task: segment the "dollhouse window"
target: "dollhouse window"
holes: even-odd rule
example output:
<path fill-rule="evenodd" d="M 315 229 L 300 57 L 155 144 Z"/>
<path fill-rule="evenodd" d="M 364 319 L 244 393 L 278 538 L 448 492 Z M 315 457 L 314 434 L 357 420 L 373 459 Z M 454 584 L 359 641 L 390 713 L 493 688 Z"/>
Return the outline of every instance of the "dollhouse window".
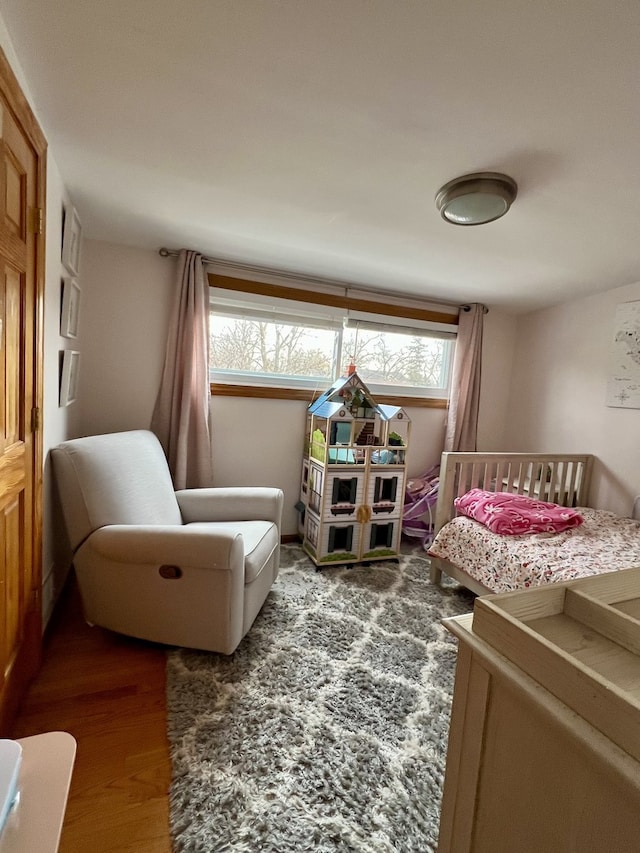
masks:
<path fill-rule="evenodd" d="M 351 422 L 340 422 L 334 421 L 331 427 L 330 444 L 334 445 L 339 444 L 349 444 L 351 439 Z"/>
<path fill-rule="evenodd" d="M 379 477 L 375 477 L 374 498 L 374 504 L 383 501 L 393 502 L 396 500 L 398 477 L 393 477 L 385 478 Z"/>
<path fill-rule="evenodd" d="M 319 526 L 317 522 L 310 518 L 306 524 L 307 536 L 312 545 L 316 548 L 318 541 Z"/>
<path fill-rule="evenodd" d="M 352 548 L 353 534 L 353 525 L 348 525 L 342 527 L 330 526 L 329 531 L 328 552 L 341 551 L 348 551 Z"/>
<path fill-rule="evenodd" d="M 358 481 L 356 477 L 346 478 L 336 477 L 333 482 L 332 499 L 333 504 L 343 503 L 354 504 L 356 499 L 357 487 Z"/>
<path fill-rule="evenodd" d="M 370 547 L 372 550 L 377 548 L 384 547 L 390 548 L 392 546 L 394 522 L 388 522 L 390 523 L 379 524 L 373 523 L 371 526 Z"/>
<path fill-rule="evenodd" d="M 310 488 L 310 496 L 309 503 L 312 510 L 319 512 L 322 493 L 323 481 L 323 472 L 315 468 L 312 468 L 310 474 L 309 482 Z"/>

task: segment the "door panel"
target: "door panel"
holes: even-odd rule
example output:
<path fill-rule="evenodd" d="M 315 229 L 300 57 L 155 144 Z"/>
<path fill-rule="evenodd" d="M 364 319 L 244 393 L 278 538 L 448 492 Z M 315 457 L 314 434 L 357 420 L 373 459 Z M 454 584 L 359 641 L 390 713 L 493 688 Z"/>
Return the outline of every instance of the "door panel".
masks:
<path fill-rule="evenodd" d="M 3 660 L 11 664 L 12 660 L 21 640 L 20 612 L 22 608 L 24 595 L 24 578 L 25 574 L 23 570 L 24 561 L 21 547 L 22 511 L 23 502 L 22 498 L 8 506 L 4 513 L 5 523 L 6 549 L 6 571 L 4 604 L 4 623 L 5 627 L 1 652 Z"/>
<path fill-rule="evenodd" d="M 13 446 L 20 440 L 20 402 L 21 388 L 23 384 L 22 377 L 21 331 L 23 323 L 21 304 L 22 285 L 20 275 L 15 271 L 5 268 L 4 283 L 4 303 L 5 313 L 4 320 L 5 336 L 4 359 L 5 399 L 4 428 L 0 438 L 2 450 Z"/>
<path fill-rule="evenodd" d="M 44 204 L 44 160 L 46 145 L 0 50 L 0 374 L 3 380 L 0 401 L 0 736 L 6 736 L 22 694 L 39 665 L 41 638 L 40 592 L 41 580 L 41 487 L 42 459 L 41 436 L 32 431 L 32 409 L 41 406 L 42 330 L 41 326 L 44 237 L 35 233 L 36 209 Z"/>
<path fill-rule="evenodd" d="M 21 171 L 18 163 L 17 165 L 10 155 L 6 159 L 6 198 L 5 203 L 6 209 L 5 213 L 7 226 L 13 226 L 15 233 L 20 235 L 22 231 L 21 215 L 24 210 L 24 189 L 25 187 L 24 176 Z"/>

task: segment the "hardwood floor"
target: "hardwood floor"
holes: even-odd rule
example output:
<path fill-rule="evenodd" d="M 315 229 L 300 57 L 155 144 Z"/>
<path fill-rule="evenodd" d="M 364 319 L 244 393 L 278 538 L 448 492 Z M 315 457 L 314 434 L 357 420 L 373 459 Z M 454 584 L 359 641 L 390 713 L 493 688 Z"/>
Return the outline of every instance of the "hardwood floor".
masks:
<path fill-rule="evenodd" d="M 120 636 L 84 623 L 75 579 L 71 579 L 57 607 L 45 641 L 43 665 L 31 687 L 16 719 L 12 734 L 16 738 L 54 730 L 69 731 L 77 739 L 77 753 L 59 853 L 169 853 L 171 849 L 168 820 L 168 796 L 170 769 L 166 729 L 165 672 L 166 648 Z"/>

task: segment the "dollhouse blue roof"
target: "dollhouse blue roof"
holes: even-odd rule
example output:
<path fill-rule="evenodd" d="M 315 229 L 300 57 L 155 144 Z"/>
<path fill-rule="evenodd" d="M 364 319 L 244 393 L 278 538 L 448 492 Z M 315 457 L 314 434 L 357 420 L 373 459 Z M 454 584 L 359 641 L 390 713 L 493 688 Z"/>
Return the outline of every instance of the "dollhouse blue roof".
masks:
<path fill-rule="evenodd" d="M 341 377 L 328 389 L 309 405 L 308 409 L 310 413 L 323 418 L 331 418 L 343 407 L 348 407 L 341 393 L 346 389 L 361 390 L 371 404 L 371 406 L 382 419 L 387 421 L 395 418 L 402 411 L 402 407 L 378 404 L 365 384 L 360 378 L 356 372 L 351 374 Z"/>
<path fill-rule="evenodd" d="M 348 384 L 355 374 L 351 376 L 341 377 L 329 388 L 324 392 L 313 402 L 309 406 L 309 412 L 324 417 L 328 417 L 324 412 L 325 403 L 331 402 L 332 397 L 337 394 L 341 390 Z M 344 401 L 340 398 L 335 402 L 339 408 L 344 405 Z"/>
<path fill-rule="evenodd" d="M 398 406 L 385 405 L 379 404 L 377 407 L 380 411 L 381 416 L 386 420 L 391 420 L 396 417 L 399 413 L 403 412 L 402 407 Z"/>
<path fill-rule="evenodd" d="M 322 400 L 319 398 L 309 407 L 309 411 L 315 415 L 324 418 L 331 418 L 345 406 L 344 401 L 337 402 L 333 402 L 329 400 Z"/>
<path fill-rule="evenodd" d="M 339 393 L 346 387 L 360 389 L 371 399 L 370 395 L 367 388 L 357 374 L 357 373 L 341 377 L 335 381 L 333 385 L 324 392 L 313 402 L 309 406 L 309 412 L 317 416 L 328 418 L 337 413 L 341 408 L 345 406 L 345 401 Z"/>

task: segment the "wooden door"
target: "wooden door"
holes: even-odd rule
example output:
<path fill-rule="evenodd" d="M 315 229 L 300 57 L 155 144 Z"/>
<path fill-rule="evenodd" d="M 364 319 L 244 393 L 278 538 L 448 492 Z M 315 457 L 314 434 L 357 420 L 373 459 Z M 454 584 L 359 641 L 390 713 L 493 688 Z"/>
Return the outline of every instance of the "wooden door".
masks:
<path fill-rule="evenodd" d="M 41 638 L 41 510 L 42 442 L 39 430 L 42 390 L 42 314 L 44 243 L 43 231 L 45 142 L 3 54 L 0 58 L 0 375 L 2 379 L 0 386 L 0 735 L 6 735 L 23 693 L 39 666 Z"/>

